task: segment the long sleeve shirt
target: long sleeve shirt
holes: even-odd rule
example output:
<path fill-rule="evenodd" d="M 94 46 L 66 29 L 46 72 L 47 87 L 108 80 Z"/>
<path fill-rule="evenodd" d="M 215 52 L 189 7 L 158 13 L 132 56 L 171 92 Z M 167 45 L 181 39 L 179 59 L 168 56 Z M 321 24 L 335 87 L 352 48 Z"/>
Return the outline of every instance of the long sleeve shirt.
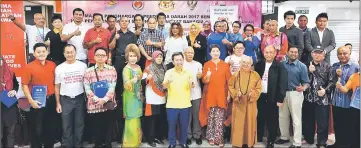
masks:
<path fill-rule="evenodd" d="M 87 103 L 87 107 L 88 113 L 95 113 L 104 112 L 108 109 L 105 109 L 103 105 L 96 105 L 95 101 L 99 99 L 104 99 L 106 103 L 108 101 L 113 101 L 114 103 L 115 88 L 117 80 L 117 73 L 114 67 L 108 65 L 104 65 L 104 69 L 102 71 L 98 69 L 97 65 L 94 66 L 87 69 L 84 75 L 84 85 L 86 94 L 88 99 Z M 99 81 L 106 81 L 108 84 L 108 91 L 106 94 L 104 98 L 99 98 L 94 94 L 94 90 L 92 89 L 92 85 L 96 82 L 98 81 L 95 73 L 95 69 L 97 72 L 97 74 L 99 78 Z"/>
<path fill-rule="evenodd" d="M 289 46 L 296 46 L 298 48 L 299 54 L 299 55 L 302 55 L 304 48 L 304 38 L 302 30 L 301 30 L 294 25 L 293 24 L 290 28 L 286 29 L 286 26 L 280 28 L 279 31 L 285 33 L 287 35 Z M 302 56 L 298 56 L 300 57 Z"/>
<path fill-rule="evenodd" d="M 331 72 L 331 66 L 326 62 L 322 61 L 321 63 L 317 64 L 313 63 L 316 69 L 312 74 L 309 70 L 308 73 L 310 80 L 310 86 L 308 89 L 307 88 L 305 101 L 309 102 L 313 102 L 319 105 L 329 105 L 331 100 L 331 91 L 337 80 Z M 324 96 L 318 96 L 318 92 L 321 88 L 322 87 L 326 92 Z"/>

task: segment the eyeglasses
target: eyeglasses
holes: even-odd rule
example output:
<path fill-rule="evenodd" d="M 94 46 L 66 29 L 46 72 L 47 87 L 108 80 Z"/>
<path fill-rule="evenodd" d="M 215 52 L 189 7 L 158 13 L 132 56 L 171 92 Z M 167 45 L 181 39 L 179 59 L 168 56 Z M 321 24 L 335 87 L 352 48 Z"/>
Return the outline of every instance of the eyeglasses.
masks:
<path fill-rule="evenodd" d="M 236 47 L 233 49 L 246 49 L 243 47 Z"/>
<path fill-rule="evenodd" d="M 350 53 L 337 53 L 337 55 L 348 55 Z"/>
<path fill-rule="evenodd" d="M 94 55 L 99 58 L 103 58 L 107 56 L 108 55 L 102 54 L 96 54 L 98 55 Z"/>
<path fill-rule="evenodd" d="M 240 26 L 233 26 L 233 28 L 240 28 Z"/>

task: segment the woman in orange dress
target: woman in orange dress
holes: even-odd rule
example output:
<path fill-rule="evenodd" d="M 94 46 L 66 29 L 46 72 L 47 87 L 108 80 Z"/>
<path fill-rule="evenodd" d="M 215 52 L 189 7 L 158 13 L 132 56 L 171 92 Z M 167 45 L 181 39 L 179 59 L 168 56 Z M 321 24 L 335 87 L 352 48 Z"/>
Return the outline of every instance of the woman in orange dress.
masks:
<path fill-rule="evenodd" d="M 217 45 L 210 45 L 210 54 L 212 58 L 211 60 L 205 63 L 203 71 L 203 78 L 202 80 L 205 85 L 205 89 L 202 97 L 199 116 L 202 127 L 207 125 L 206 137 L 210 145 L 214 145 L 214 144 L 224 147 L 223 130 L 224 124 L 226 111 L 227 107 L 227 101 L 230 101 L 230 95 L 228 91 L 228 80 L 231 75 L 229 65 L 220 59 L 219 60 L 220 52 L 220 47 Z"/>

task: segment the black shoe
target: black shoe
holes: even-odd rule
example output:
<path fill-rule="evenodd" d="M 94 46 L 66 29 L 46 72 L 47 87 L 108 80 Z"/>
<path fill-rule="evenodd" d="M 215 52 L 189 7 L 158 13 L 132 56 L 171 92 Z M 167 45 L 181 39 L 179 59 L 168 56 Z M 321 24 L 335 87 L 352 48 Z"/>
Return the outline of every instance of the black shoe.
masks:
<path fill-rule="evenodd" d="M 183 148 L 189 148 L 187 144 L 181 144 L 180 146 Z"/>
<path fill-rule="evenodd" d="M 337 145 L 333 144 L 334 145 L 327 145 L 326 148 L 337 148 Z"/>
<path fill-rule="evenodd" d="M 174 145 L 169 145 L 169 147 L 167 148 L 176 148 L 176 146 Z"/>
<path fill-rule="evenodd" d="M 191 145 L 192 144 L 192 140 L 191 139 L 187 139 L 186 143 L 188 144 L 186 145 Z"/>
<path fill-rule="evenodd" d="M 164 144 L 164 142 L 163 141 L 156 138 L 154 140 L 155 143 L 160 144 Z"/>
<path fill-rule="evenodd" d="M 198 145 L 202 145 L 202 139 L 200 138 L 196 138 L 198 139 L 194 139 L 196 140 L 196 144 Z"/>
<path fill-rule="evenodd" d="M 279 144 L 289 143 L 291 141 L 289 140 L 284 140 L 280 139 L 278 140 L 274 143 Z"/>
<path fill-rule="evenodd" d="M 259 142 L 263 142 L 263 138 L 258 138 L 257 141 Z"/>
<path fill-rule="evenodd" d="M 316 147 L 319 148 L 326 148 L 328 146 L 325 144 L 316 144 Z"/>
<path fill-rule="evenodd" d="M 148 145 L 152 147 L 156 147 L 156 143 L 152 142 L 148 142 Z"/>
<path fill-rule="evenodd" d="M 268 143 L 267 144 L 266 148 L 274 148 L 274 143 L 270 142 Z"/>
<path fill-rule="evenodd" d="M 301 146 L 298 146 L 292 145 L 288 148 L 301 148 Z"/>

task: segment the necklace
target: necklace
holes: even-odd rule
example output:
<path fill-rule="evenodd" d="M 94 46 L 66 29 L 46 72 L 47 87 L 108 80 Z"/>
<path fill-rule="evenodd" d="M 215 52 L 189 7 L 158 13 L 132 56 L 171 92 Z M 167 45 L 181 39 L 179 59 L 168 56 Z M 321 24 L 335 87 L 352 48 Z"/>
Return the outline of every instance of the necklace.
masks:
<path fill-rule="evenodd" d="M 249 73 L 248 81 L 247 86 L 245 93 L 242 92 L 242 88 L 241 87 L 239 82 L 239 89 L 242 95 L 246 95 L 246 94 L 248 91 L 250 80 L 251 73 Z M 239 71 L 238 78 L 240 81 L 240 73 Z"/>

